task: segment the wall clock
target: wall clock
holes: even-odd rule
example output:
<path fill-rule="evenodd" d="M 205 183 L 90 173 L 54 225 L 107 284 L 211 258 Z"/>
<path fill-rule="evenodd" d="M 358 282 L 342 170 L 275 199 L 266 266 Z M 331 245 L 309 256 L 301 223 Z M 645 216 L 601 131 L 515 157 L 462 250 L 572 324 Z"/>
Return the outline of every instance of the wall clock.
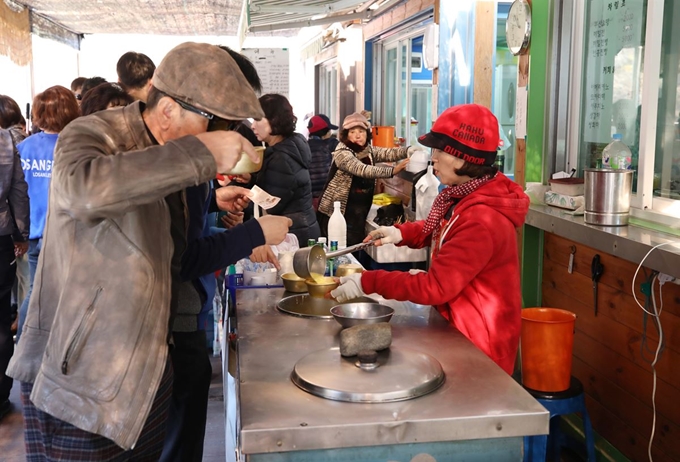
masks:
<path fill-rule="evenodd" d="M 512 4 L 508 13 L 506 25 L 506 39 L 509 49 L 515 56 L 526 52 L 530 42 L 531 30 L 531 9 L 528 3 L 523 0 L 515 0 Z"/>

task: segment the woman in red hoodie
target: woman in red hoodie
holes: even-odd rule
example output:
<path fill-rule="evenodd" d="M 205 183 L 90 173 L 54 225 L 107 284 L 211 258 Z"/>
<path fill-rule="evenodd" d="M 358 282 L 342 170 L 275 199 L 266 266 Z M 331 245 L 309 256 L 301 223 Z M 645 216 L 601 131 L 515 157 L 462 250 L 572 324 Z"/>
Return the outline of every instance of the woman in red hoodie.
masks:
<path fill-rule="evenodd" d="M 393 244 L 413 248 L 431 247 L 431 263 L 428 272 L 407 272 L 369 271 L 340 278 L 341 285 L 330 294 L 340 302 L 366 294 L 377 293 L 387 298 L 434 306 L 444 317 L 509 374 L 513 371 L 519 340 L 521 320 L 521 302 L 519 262 L 515 229 L 524 223 L 530 200 L 520 187 L 498 171 L 494 164 L 500 141 L 497 118 L 486 108 L 472 103 L 449 108 L 440 115 L 429 134 L 421 136 L 418 142 L 431 148 L 435 174 L 446 187 L 438 195 L 426 220 L 376 229 L 365 239 L 379 238 L 375 245 Z"/>

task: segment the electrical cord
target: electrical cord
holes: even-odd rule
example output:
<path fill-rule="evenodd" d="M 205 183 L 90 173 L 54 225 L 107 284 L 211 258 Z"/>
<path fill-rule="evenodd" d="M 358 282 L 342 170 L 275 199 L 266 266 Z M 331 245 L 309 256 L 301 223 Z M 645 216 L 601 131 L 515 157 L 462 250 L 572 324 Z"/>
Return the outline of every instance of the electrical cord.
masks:
<path fill-rule="evenodd" d="M 632 294 L 637 305 L 647 314 L 654 318 L 659 335 L 659 339 L 653 360 L 650 365 L 653 373 L 653 381 L 652 398 L 653 418 L 650 437 L 648 447 L 648 457 L 650 462 L 654 462 L 651 451 L 656 427 L 656 405 L 655 398 L 657 386 L 657 377 L 656 366 L 663 348 L 663 331 L 660 319 L 660 315 L 663 309 L 662 287 L 665 282 L 659 281 L 659 295 L 661 306 L 657 311 L 655 294 L 654 293 L 654 281 L 658 279 L 658 272 L 654 272 L 652 276 L 650 288 L 650 295 L 653 312 L 649 311 L 640 304 L 635 293 L 635 281 L 640 270 L 644 262 L 653 251 L 662 246 L 667 245 L 676 245 L 676 242 L 666 242 L 655 246 L 647 252 L 639 264 L 634 275 L 631 285 Z"/>
<path fill-rule="evenodd" d="M 646 363 L 651 365 L 656 356 L 655 352 L 655 348 L 650 348 L 648 344 L 647 326 L 649 315 L 645 312 L 643 315 L 643 320 L 642 335 L 640 349 L 640 355 L 642 360 Z M 644 283 L 649 288 L 647 293 L 643 290 L 645 297 L 645 311 L 650 310 L 653 303 L 654 297 L 653 291 L 654 281 L 659 273 L 658 271 L 652 271 L 649 276 L 643 267 L 646 279 Z M 659 330 L 658 325 L 655 321 L 653 324 L 658 336 Z M 665 345 L 663 345 L 659 354 L 663 352 Z M 651 355 L 651 358 L 647 358 Z M 659 311 L 660 316 L 661 311 Z"/>

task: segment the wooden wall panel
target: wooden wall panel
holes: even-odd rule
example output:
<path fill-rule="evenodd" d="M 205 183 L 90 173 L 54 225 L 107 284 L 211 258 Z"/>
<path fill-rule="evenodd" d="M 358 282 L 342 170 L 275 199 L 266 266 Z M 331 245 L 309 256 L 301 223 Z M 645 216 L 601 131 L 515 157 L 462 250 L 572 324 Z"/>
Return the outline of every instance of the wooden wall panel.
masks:
<path fill-rule="evenodd" d="M 545 232 L 543 276 L 543 306 L 566 309 L 577 314 L 575 330 L 572 373 L 583 382 L 587 397 L 587 404 L 595 430 L 632 460 L 646 460 L 653 415 L 651 400 L 653 379 L 651 364 L 658 339 L 652 318 L 648 316 L 646 333 L 650 352 L 641 352 L 643 333 L 643 311 L 635 302 L 631 293 L 631 284 L 638 265 Z M 677 366 L 680 362 L 680 286 L 668 283 L 663 286 L 663 311 L 660 318 L 664 333 L 665 348 L 657 364 L 657 389 L 656 394 L 657 420 L 652 453 L 655 461 L 680 459 L 680 370 Z M 600 254 L 605 270 L 598 285 L 598 315 L 594 315 L 591 262 L 596 253 Z M 635 283 L 637 296 L 644 303 L 639 287 L 645 278 L 641 269 Z M 567 267 L 572 246 L 576 249 L 573 272 L 569 275 Z M 658 306 L 660 306 L 659 287 L 655 285 Z"/>
<path fill-rule="evenodd" d="M 597 401 L 586 395 L 586 406 L 589 412 L 593 426 L 598 433 L 627 457 L 633 461 L 648 461 L 647 452 L 648 436 L 642 436 L 621 419 L 614 415 Z M 656 446 L 653 446 L 652 454 L 654 462 L 678 462 L 659 450 Z"/>
<path fill-rule="evenodd" d="M 631 398 L 630 394 L 623 388 L 606 379 L 599 369 L 592 368 L 576 357 L 573 363 L 573 373 L 580 377 L 587 377 L 588 381 L 583 383 L 585 391 L 605 407 L 617 418 L 629 424 L 631 433 L 636 432 L 639 436 L 634 439 L 638 441 L 648 440 L 651 430 L 651 425 L 645 424 L 652 421 L 652 409 L 648 407 L 646 402 L 638 399 Z M 680 427 L 662 414 L 657 414 L 656 427 L 661 430 L 655 434 L 655 440 L 662 451 L 671 456 L 675 460 L 680 460 L 679 448 L 676 440 L 680 432 Z"/>

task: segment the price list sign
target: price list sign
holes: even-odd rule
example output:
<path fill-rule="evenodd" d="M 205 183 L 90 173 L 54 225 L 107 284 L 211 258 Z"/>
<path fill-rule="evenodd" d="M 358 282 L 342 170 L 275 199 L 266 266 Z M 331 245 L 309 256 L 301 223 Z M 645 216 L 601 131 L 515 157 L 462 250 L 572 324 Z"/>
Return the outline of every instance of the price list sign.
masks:
<path fill-rule="evenodd" d="M 242 53 L 250 59 L 254 65 L 262 82 L 262 94 L 277 93 L 289 97 L 289 53 L 287 49 L 267 48 L 247 48 L 242 50 Z"/>
<path fill-rule="evenodd" d="M 640 87 L 641 72 L 638 67 L 642 65 L 643 41 L 643 26 L 645 19 L 645 2 L 641 0 L 590 0 L 587 5 L 584 65 L 582 115 L 583 141 L 595 143 L 609 143 L 612 133 L 626 131 L 632 128 L 630 119 L 635 117 Z M 621 133 L 625 136 L 633 133 Z"/>

